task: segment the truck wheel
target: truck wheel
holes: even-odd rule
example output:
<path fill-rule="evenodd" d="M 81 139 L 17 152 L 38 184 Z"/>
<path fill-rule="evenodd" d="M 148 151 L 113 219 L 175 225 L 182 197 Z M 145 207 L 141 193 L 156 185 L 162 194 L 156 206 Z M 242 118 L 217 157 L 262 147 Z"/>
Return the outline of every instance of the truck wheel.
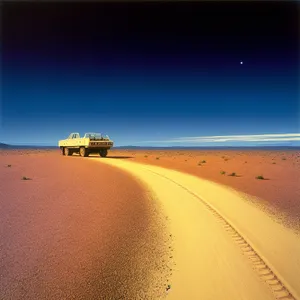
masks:
<path fill-rule="evenodd" d="M 99 153 L 101 157 L 106 157 L 108 152 L 107 149 L 102 149 L 102 151 L 101 149 Z"/>
<path fill-rule="evenodd" d="M 66 147 L 64 151 L 66 156 L 68 156 L 72 155 L 72 153 L 70 149 Z"/>
<path fill-rule="evenodd" d="M 88 154 L 88 150 L 84 147 L 81 147 L 80 150 L 80 155 L 83 157 L 87 157 L 89 153 Z"/>

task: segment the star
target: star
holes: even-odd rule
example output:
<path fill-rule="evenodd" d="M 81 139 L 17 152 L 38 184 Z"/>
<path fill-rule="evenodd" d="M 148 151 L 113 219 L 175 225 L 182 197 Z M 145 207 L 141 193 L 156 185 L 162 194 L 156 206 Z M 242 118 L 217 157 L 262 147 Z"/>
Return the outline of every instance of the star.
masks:
<path fill-rule="evenodd" d="M 240 61 L 241 66 L 243 63 L 243 61 Z"/>

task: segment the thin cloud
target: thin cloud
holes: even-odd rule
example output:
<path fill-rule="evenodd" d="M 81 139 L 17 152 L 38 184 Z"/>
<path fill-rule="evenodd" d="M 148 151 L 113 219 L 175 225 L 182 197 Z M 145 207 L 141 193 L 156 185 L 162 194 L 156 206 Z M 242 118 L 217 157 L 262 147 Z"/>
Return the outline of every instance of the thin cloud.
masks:
<path fill-rule="evenodd" d="M 140 143 L 175 143 L 206 143 L 229 142 L 278 142 L 285 141 L 283 142 L 292 141 L 300 141 L 300 133 L 288 133 L 286 134 L 271 134 L 249 135 L 237 135 L 215 136 L 211 136 L 189 137 L 182 137 L 165 140 L 155 141 L 146 141 Z"/>
<path fill-rule="evenodd" d="M 210 136 L 192 137 L 181 137 L 173 139 L 169 139 L 172 140 L 191 139 L 197 139 L 214 138 L 218 139 L 219 138 L 223 139 L 232 138 L 237 139 L 242 138 L 240 139 L 249 138 L 265 138 L 269 137 L 274 138 L 280 138 L 295 137 L 300 137 L 300 133 L 287 133 L 285 134 L 269 134 L 251 135 L 234 135 L 216 136 Z"/>

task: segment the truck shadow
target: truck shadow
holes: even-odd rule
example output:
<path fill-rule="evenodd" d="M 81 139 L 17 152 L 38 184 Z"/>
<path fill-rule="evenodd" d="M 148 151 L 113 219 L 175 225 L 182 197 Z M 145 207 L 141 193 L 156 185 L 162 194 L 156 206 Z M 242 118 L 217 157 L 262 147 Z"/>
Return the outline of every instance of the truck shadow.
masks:
<path fill-rule="evenodd" d="M 135 158 L 132 156 L 113 156 L 101 157 L 97 154 L 91 154 L 86 158 L 90 158 L 88 157 L 92 158 L 107 159 L 126 159 Z M 73 156 L 80 157 L 81 159 L 81 156 L 77 153 L 73 153 L 72 157 Z"/>
<path fill-rule="evenodd" d="M 129 159 L 134 157 L 131 156 L 108 156 L 105 158 L 110 159 Z"/>

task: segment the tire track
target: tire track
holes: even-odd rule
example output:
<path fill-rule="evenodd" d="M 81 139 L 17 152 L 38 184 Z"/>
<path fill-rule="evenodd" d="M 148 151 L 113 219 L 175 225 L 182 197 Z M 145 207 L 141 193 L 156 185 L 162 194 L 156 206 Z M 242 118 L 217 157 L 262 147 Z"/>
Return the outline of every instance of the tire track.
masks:
<path fill-rule="evenodd" d="M 285 282 L 276 271 L 274 271 L 266 261 L 266 259 L 262 257 L 248 240 L 232 225 L 230 221 L 225 218 L 220 212 L 192 191 L 179 183 L 166 176 L 161 174 L 145 168 L 145 170 L 158 176 L 164 178 L 180 187 L 199 200 L 216 218 L 240 249 L 243 255 L 247 257 L 250 261 L 252 265 L 253 269 L 258 275 L 263 282 L 268 286 L 277 300 L 298 300 L 292 293 Z"/>

